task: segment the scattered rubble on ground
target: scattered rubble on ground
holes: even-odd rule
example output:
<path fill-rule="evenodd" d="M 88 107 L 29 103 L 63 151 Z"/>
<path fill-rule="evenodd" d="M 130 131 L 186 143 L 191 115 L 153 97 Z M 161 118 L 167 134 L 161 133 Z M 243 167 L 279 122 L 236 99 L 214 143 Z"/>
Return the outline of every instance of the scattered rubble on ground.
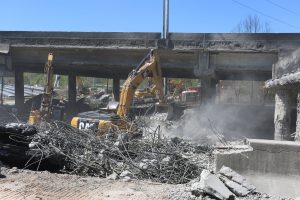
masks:
<path fill-rule="evenodd" d="M 46 162 L 49 171 L 53 170 L 60 173 L 86 177 L 99 177 L 109 181 L 119 181 L 128 183 L 137 182 L 141 180 L 162 183 L 162 187 L 173 183 L 175 189 L 169 191 L 167 199 L 281 199 L 257 192 L 254 186 L 247 182 L 246 179 L 231 169 L 225 166 L 215 174 L 213 166 L 215 152 L 249 148 L 246 144 L 242 146 L 240 142 L 231 143 L 221 139 L 215 145 L 199 144 L 177 137 L 167 137 L 162 134 L 161 126 L 150 126 L 146 118 L 142 118 L 137 122 L 144 135 L 121 132 L 113 132 L 101 137 L 94 131 L 84 131 L 73 128 L 69 125 L 58 121 L 47 123 L 43 122 L 39 127 L 30 126 L 25 123 L 11 123 L 0 126 L 1 152 L 1 159 L 14 153 L 15 157 L 25 157 L 23 169 L 2 167 L 1 172 L 3 178 L 7 176 L 15 176 L 19 173 L 31 172 L 25 169 L 41 170 Z M 163 121 L 164 115 L 159 114 L 151 117 Z M 166 122 L 166 126 L 174 126 L 175 122 Z M 10 152 L 11 148 L 2 149 L 11 144 L 14 150 Z M 220 137 L 217 133 L 215 137 Z M 6 151 L 7 155 L 2 153 Z"/>
<path fill-rule="evenodd" d="M 201 196 L 205 196 L 210 195 L 208 196 L 214 197 L 218 199 L 234 199 L 234 197 L 243 197 L 261 194 L 257 192 L 255 187 L 249 183 L 247 181 L 245 178 L 228 167 L 223 166 L 217 174 L 212 173 L 207 170 L 203 170 L 200 177 L 193 180 L 188 184 L 192 185 L 190 187 L 191 194 L 197 197 Z"/>

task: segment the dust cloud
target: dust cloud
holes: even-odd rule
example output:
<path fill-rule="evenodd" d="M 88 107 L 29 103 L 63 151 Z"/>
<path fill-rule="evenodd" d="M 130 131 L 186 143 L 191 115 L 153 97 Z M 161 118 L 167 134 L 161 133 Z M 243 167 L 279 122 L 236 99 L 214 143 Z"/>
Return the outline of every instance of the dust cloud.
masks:
<path fill-rule="evenodd" d="M 164 125 L 162 129 L 162 134 L 172 137 L 180 137 L 192 140 L 196 142 L 214 143 L 226 140 L 226 141 L 237 140 L 248 138 L 272 139 L 273 131 L 273 117 L 274 107 L 268 106 L 249 105 L 221 104 L 206 104 L 198 108 L 185 110 L 184 114 L 179 121 L 169 122 L 173 124 Z M 224 138 L 220 137 L 224 135 Z"/>

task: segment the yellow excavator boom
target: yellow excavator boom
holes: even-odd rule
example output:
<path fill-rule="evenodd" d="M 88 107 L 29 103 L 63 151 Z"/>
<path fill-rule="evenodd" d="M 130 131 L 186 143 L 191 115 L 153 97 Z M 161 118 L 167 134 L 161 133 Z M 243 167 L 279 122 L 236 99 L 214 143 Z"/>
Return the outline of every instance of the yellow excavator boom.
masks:
<path fill-rule="evenodd" d="M 28 123 L 31 124 L 38 124 L 41 120 L 42 119 L 49 120 L 50 116 L 52 100 L 53 92 L 53 68 L 52 64 L 53 60 L 53 54 L 51 53 L 48 54 L 48 59 L 45 65 L 44 69 L 45 77 L 45 81 L 44 90 L 42 98 L 41 106 L 39 110 L 32 110 L 30 113 Z"/>
<path fill-rule="evenodd" d="M 162 76 L 161 69 L 159 65 L 159 58 L 157 52 L 158 51 L 151 50 L 149 54 L 144 58 L 137 68 L 130 73 L 127 79 L 123 85 L 123 90 L 122 88 L 119 105 L 117 112 L 117 114 L 121 117 L 125 118 L 129 113 L 131 105 L 132 105 L 134 94 L 139 85 L 148 77 L 150 77 L 154 83 L 152 88 L 150 89 L 151 93 L 156 93 L 159 97 L 159 101 L 163 101 L 164 96 L 163 89 L 163 81 Z"/>
<path fill-rule="evenodd" d="M 105 133 L 109 129 L 116 129 L 127 130 L 132 129 L 132 125 L 127 120 L 129 115 L 135 92 L 142 82 L 148 78 L 154 83 L 150 89 L 150 90 L 159 96 L 159 100 L 163 101 L 164 96 L 163 89 L 163 83 L 161 71 L 159 63 L 159 58 L 156 51 L 151 50 L 135 69 L 131 72 L 126 80 L 123 85 L 121 93 L 119 105 L 117 111 L 117 115 L 105 115 L 94 118 L 86 116 L 82 113 L 79 114 L 78 117 L 72 117 L 71 125 L 80 129 L 88 129 L 92 128 L 96 126 L 100 134 Z"/>

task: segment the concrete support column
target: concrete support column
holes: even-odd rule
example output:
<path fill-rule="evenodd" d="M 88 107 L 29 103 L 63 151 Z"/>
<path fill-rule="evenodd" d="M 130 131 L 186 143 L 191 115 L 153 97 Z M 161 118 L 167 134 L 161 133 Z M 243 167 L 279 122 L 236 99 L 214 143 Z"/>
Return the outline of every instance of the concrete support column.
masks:
<path fill-rule="evenodd" d="M 216 94 L 217 89 L 216 86 L 218 82 L 216 79 L 208 78 L 206 78 L 201 80 L 201 87 L 202 103 L 215 103 L 216 101 Z"/>
<path fill-rule="evenodd" d="M 291 115 L 290 111 L 291 97 L 290 92 L 288 89 L 284 88 L 280 88 L 276 90 L 275 99 L 275 104 L 274 125 L 275 125 L 274 138 L 276 140 L 290 140 L 291 138 Z"/>
<path fill-rule="evenodd" d="M 24 75 L 23 71 L 19 69 L 15 69 L 15 103 L 16 107 L 20 112 L 23 109 L 24 105 L 24 78 L 23 74 Z"/>
<path fill-rule="evenodd" d="M 4 83 L 4 78 L 2 75 L 1 80 L 1 98 L 0 96 L 1 105 L 5 104 L 4 103 L 3 100 L 4 102 L 3 97 Z"/>
<path fill-rule="evenodd" d="M 114 100 L 116 101 L 120 101 L 120 79 L 115 79 L 117 78 L 113 79 L 113 92 Z"/>
<path fill-rule="evenodd" d="M 300 84 L 298 84 L 297 89 L 297 108 L 296 106 L 297 110 L 297 115 L 296 128 L 295 141 L 300 141 Z"/>
<path fill-rule="evenodd" d="M 166 77 L 163 78 L 164 90 L 164 95 L 167 95 L 168 93 L 168 78 Z"/>
<path fill-rule="evenodd" d="M 72 74 L 69 74 L 68 77 L 68 91 L 69 107 L 69 111 L 71 115 L 76 113 L 77 112 L 76 105 L 76 75 Z"/>

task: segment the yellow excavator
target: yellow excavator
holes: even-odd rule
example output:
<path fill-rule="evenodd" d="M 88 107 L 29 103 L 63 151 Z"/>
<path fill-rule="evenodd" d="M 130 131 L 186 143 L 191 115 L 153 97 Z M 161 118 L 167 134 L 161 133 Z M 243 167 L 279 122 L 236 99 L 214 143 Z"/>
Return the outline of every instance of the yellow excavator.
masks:
<path fill-rule="evenodd" d="M 54 84 L 53 79 L 53 55 L 54 54 L 50 53 L 48 55 L 48 59 L 45 65 L 44 69 L 45 77 L 45 81 L 44 90 L 42 95 L 42 99 L 40 109 L 31 111 L 29 116 L 28 123 L 32 125 L 37 125 L 42 121 L 40 120 L 48 121 L 51 119 L 62 120 L 64 116 L 64 110 L 63 106 L 54 106 L 52 105 L 53 93 Z"/>
<path fill-rule="evenodd" d="M 159 58 L 156 50 L 151 50 L 142 60 L 138 66 L 131 72 L 126 80 L 123 85 L 117 110 L 116 114 L 111 114 L 95 112 L 88 112 L 77 114 L 79 115 L 71 120 L 71 126 L 81 129 L 98 129 L 100 133 L 104 133 L 109 129 L 117 128 L 118 129 L 130 131 L 131 123 L 130 125 L 131 107 L 134 96 L 136 90 L 143 81 L 148 78 L 152 79 L 153 84 L 150 90 L 158 96 L 160 102 L 164 102 L 163 83 L 161 69 L 159 65 Z"/>

